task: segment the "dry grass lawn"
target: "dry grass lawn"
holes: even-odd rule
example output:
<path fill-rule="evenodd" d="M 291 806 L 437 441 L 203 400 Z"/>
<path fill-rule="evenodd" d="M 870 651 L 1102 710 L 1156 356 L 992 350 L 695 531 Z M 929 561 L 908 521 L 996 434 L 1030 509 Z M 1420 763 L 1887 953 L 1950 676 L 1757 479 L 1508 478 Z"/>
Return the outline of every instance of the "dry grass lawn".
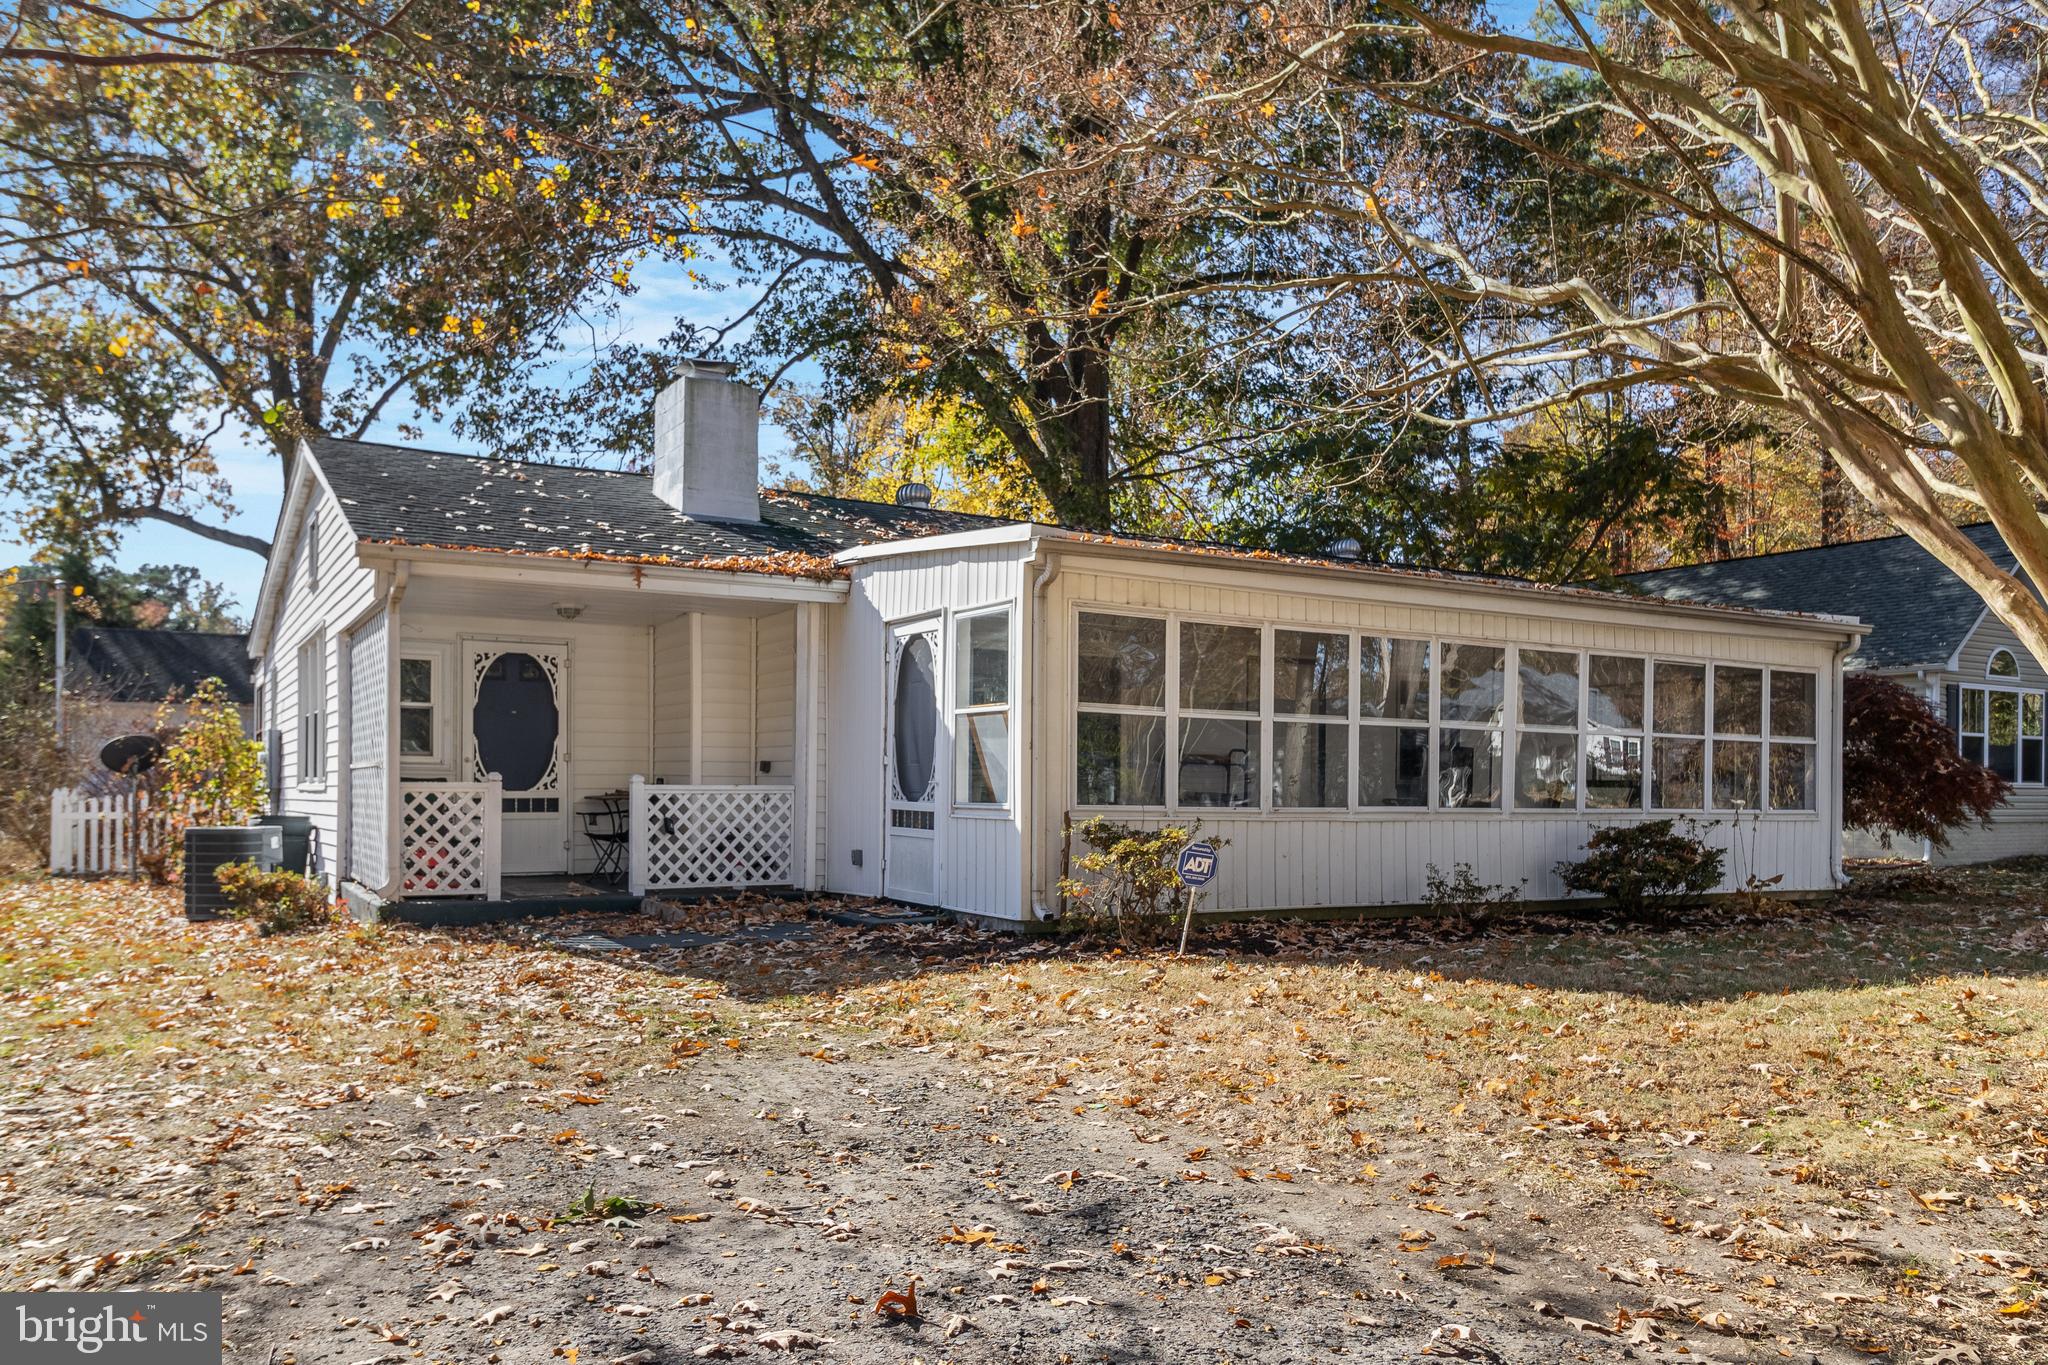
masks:
<path fill-rule="evenodd" d="M 1835 905 L 1705 913 L 1676 928 L 1536 917 L 1463 934 L 1412 924 L 1251 924 L 1205 929 L 1190 955 L 929 929 L 855 930 L 820 924 L 783 939 L 729 933 L 801 913 L 770 905 L 703 913 L 699 927 L 728 936 L 690 949 L 633 953 L 570 951 L 560 940 L 577 929 L 628 932 L 619 917 L 443 932 L 352 927 L 261 940 L 242 925 L 184 925 L 167 894 L 116 883 L 15 882 L 0 892 L 0 1059 L 6 1060 L 6 1203 L 52 1199 L 178 1142 L 218 1154 L 258 1140 L 279 1106 L 337 1114 L 368 1096 L 518 1093 L 574 1139 L 579 1114 L 639 1099 L 712 1063 L 830 1069 L 884 1056 L 968 1083 L 1040 1119 L 1128 1128 L 1162 1186 L 1328 1188 L 1397 1276 L 1462 1273 L 1465 1253 L 1435 1255 L 1458 1232 L 1490 1266 L 1509 1214 L 1535 1238 L 1528 1255 L 1583 1262 L 1617 1285 L 1660 1283 L 1671 1262 L 1640 1253 L 1653 1235 L 1734 1265 L 1712 1281 L 1771 1326 L 1744 1335 L 1690 1307 L 1688 1325 L 1716 1330 L 1727 1358 L 2040 1359 L 2048 1350 L 2035 1264 L 2048 1265 L 2040 1211 L 2048 1201 L 2048 860 L 1950 874 L 1880 873 Z M 10 1288 L 67 1284 L 93 1264 L 35 1227 L 15 1227 Z M 1659 1343 L 1626 1308 L 1571 1321 L 1572 1353 Z M 179 1243 L 169 1236 L 99 1266 L 81 1282 L 120 1282 L 123 1264 L 176 1267 Z"/>

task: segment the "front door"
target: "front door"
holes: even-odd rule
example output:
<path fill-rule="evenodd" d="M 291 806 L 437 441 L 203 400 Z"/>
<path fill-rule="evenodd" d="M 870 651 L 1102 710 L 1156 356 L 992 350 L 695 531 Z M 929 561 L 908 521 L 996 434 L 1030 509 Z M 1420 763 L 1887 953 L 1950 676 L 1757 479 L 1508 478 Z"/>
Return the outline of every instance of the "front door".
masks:
<path fill-rule="evenodd" d="M 940 725 L 938 681 L 939 629 L 935 620 L 899 624 L 892 628 L 885 691 L 885 811 L 883 889 L 886 896 L 917 904 L 936 904 L 938 897 L 939 858 L 936 825 L 941 796 Z"/>
<path fill-rule="evenodd" d="M 568 651 L 565 644 L 473 639 L 466 643 L 468 710 L 465 765 L 472 781 L 481 781 L 495 771 L 503 780 L 501 827 L 504 873 L 509 875 L 568 872 L 571 802 L 568 769 Z"/>

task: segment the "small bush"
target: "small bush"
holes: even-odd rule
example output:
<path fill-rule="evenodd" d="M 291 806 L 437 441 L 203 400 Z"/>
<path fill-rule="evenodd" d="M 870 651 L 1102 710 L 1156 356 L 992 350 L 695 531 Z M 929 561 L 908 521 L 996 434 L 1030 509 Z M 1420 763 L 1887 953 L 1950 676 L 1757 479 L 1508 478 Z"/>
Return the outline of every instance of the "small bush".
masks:
<path fill-rule="evenodd" d="M 262 871 L 250 860 L 220 866 L 214 874 L 229 901 L 231 918 L 254 920 L 264 936 L 326 926 L 334 921 L 333 902 L 323 885 L 288 870 Z"/>
<path fill-rule="evenodd" d="M 1155 941 L 1177 922 L 1175 916 L 1184 907 L 1184 895 L 1174 865 L 1178 851 L 1199 834 L 1200 822 L 1149 829 L 1119 824 L 1097 815 L 1072 830 L 1089 850 L 1074 861 L 1074 867 L 1086 876 L 1062 878 L 1058 888 L 1066 903 L 1065 926 L 1080 932 L 1115 933 L 1126 943 Z"/>
<path fill-rule="evenodd" d="M 1426 867 L 1425 903 L 1438 915 L 1450 921 L 1477 924 L 1499 914 L 1510 913 L 1521 907 L 1526 880 L 1513 885 L 1484 883 L 1478 880 L 1470 864 L 1455 863 L 1451 876 L 1447 879 L 1436 864 L 1432 863 Z"/>
<path fill-rule="evenodd" d="M 1580 863 L 1558 863 L 1556 871 L 1568 890 L 1602 896 L 1625 914 L 1669 911 L 1692 904 L 1722 881 L 1726 854 L 1689 833 L 1681 833 L 1672 818 L 1605 827 L 1588 838 L 1587 855 Z"/>
<path fill-rule="evenodd" d="M 261 809 L 266 796 L 260 744 L 244 735 L 239 710 L 218 678 L 204 680 L 187 703 L 171 699 L 158 708 L 157 729 L 171 738 L 164 754 L 148 776 L 153 790 L 147 819 L 152 823 L 151 853 L 141 859 L 146 871 L 158 882 L 174 882 L 181 872 L 184 830 L 193 825 L 236 825 Z"/>

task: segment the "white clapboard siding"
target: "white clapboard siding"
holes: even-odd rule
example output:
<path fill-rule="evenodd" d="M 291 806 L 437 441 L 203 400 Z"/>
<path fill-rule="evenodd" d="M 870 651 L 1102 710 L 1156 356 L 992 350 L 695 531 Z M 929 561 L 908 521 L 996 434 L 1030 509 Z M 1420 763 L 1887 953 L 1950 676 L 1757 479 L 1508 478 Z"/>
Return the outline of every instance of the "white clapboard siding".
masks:
<path fill-rule="evenodd" d="M 341 794 L 345 784 L 347 754 L 342 751 L 345 670 L 341 662 L 346 630 L 377 602 L 377 575 L 357 561 L 352 537 L 338 504 L 316 479 L 306 511 L 279 538 L 273 552 L 286 566 L 275 624 L 257 674 L 271 715 L 266 726 L 281 736 L 280 810 L 310 817 L 314 825 L 309 872 L 331 879 L 336 875 L 335 854 L 342 846 Z M 322 730 L 326 750 L 321 779 L 306 781 L 300 746 L 298 669 L 301 643 L 318 631 L 324 640 L 319 666 L 324 670 L 327 720 Z M 317 552 L 309 556 L 304 545 L 309 534 L 317 540 Z"/>

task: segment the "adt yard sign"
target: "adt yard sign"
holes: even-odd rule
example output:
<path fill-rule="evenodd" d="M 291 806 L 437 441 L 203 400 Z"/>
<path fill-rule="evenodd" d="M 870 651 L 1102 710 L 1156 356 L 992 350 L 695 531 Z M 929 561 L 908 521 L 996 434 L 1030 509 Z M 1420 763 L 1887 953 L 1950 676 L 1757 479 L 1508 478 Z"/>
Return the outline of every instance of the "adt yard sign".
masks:
<path fill-rule="evenodd" d="M 1182 885 L 1191 889 L 1206 885 L 1217 873 L 1217 851 L 1209 841 L 1195 841 L 1186 846 L 1178 856 L 1176 866 L 1177 877 Z"/>

